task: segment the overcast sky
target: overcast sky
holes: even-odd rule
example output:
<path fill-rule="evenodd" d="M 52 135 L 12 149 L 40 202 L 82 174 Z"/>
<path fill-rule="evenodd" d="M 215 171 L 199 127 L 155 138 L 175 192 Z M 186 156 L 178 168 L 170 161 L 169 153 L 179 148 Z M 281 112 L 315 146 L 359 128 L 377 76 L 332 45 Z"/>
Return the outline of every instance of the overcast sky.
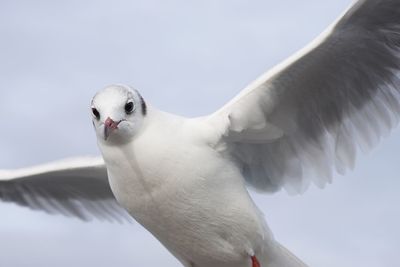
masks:
<path fill-rule="evenodd" d="M 1 0 L 0 5 L 0 168 L 14 168 L 77 155 L 99 154 L 90 120 L 89 105 L 91 98 L 97 90 L 111 83 L 128 83 L 139 89 L 148 102 L 167 111 L 189 116 L 205 115 L 217 109 L 263 72 L 307 43 L 336 18 L 351 1 L 347 0 L 256 0 L 218 0 L 187 1 L 179 0 L 53 1 Z M 325 267 L 390 267 L 400 266 L 398 251 L 400 244 L 400 219 L 399 172 L 400 131 L 398 128 L 371 153 L 359 157 L 356 170 L 344 177 L 336 177 L 333 184 L 323 190 L 312 188 L 302 196 L 290 197 L 283 192 L 273 195 L 254 195 L 277 239 L 310 265 Z M 119 225 L 103 223 L 83 223 L 77 220 L 35 212 L 9 204 L 0 203 L 0 267 L 28 267 L 78 266 L 115 267 L 150 266 L 179 267 L 179 263 L 148 233 L 139 224 Z"/>

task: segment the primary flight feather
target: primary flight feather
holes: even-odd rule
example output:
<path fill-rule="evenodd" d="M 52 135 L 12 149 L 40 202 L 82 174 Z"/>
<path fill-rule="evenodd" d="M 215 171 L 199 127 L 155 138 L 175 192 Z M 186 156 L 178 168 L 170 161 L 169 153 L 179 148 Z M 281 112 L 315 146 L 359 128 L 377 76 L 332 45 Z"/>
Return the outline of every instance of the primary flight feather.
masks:
<path fill-rule="evenodd" d="M 123 220 L 127 218 L 124 209 L 155 236 L 186 267 L 292 267 L 305 265 L 275 240 L 246 189 L 246 184 L 260 191 L 273 192 L 284 189 L 291 193 L 302 193 L 312 183 L 322 187 L 331 180 L 335 171 L 341 174 L 353 167 L 357 151 L 369 149 L 398 123 L 400 111 L 399 97 L 400 43 L 400 0 L 365 0 L 358 1 L 336 22 L 311 44 L 252 83 L 231 101 L 213 114 L 199 118 L 186 118 L 160 111 L 147 103 L 135 89 L 124 85 L 112 85 L 97 93 L 91 103 L 93 124 L 103 158 L 82 158 L 26 169 L 0 172 L 0 198 L 33 208 L 83 219 Z"/>

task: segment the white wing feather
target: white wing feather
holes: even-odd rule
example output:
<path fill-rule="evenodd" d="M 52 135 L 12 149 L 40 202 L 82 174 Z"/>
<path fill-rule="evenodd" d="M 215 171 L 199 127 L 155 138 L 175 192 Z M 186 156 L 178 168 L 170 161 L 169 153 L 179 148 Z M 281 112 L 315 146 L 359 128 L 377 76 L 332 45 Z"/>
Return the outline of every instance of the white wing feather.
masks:
<path fill-rule="evenodd" d="M 19 205 L 25 206 L 35 210 L 41 210 L 51 214 L 62 214 L 66 216 L 74 216 L 86 221 L 93 219 L 122 222 L 130 220 L 128 215 L 118 204 L 115 199 L 108 182 L 107 171 L 102 159 L 98 157 L 79 157 L 27 168 L 14 170 L 4 170 L 0 171 L 0 199 L 6 202 L 13 202 Z"/>
<path fill-rule="evenodd" d="M 363 0 L 357 2 L 331 27 L 307 47 L 267 73 L 246 88 L 236 97 L 226 105 L 206 119 L 217 131 L 220 137 L 217 149 L 236 162 L 249 184 L 259 190 L 273 192 L 283 188 L 292 193 L 303 192 L 311 182 L 323 187 L 330 180 L 334 170 L 342 174 L 349 168 L 353 168 L 357 147 L 366 150 L 376 144 L 380 137 L 397 124 L 400 112 L 399 97 L 400 82 L 397 75 L 400 69 L 400 0 Z"/>

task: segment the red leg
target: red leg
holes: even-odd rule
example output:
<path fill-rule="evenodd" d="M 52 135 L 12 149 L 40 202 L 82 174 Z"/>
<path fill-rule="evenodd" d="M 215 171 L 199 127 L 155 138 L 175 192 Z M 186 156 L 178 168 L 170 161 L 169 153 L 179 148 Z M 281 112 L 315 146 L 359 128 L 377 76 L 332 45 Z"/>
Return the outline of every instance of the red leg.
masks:
<path fill-rule="evenodd" d="M 261 267 L 261 266 L 257 258 L 255 257 L 257 256 L 253 256 L 251 257 L 252 263 L 252 267 Z"/>

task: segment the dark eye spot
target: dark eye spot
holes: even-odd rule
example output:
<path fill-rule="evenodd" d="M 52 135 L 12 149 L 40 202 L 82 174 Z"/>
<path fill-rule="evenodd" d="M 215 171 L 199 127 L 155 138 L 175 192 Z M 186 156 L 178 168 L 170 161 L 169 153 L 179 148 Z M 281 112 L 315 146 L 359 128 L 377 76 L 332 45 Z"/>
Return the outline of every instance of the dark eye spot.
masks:
<path fill-rule="evenodd" d="M 129 114 L 133 112 L 134 108 L 134 103 L 131 101 L 126 103 L 124 108 L 126 113 Z"/>
<path fill-rule="evenodd" d="M 92 108 L 92 112 L 93 114 L 96 118 L 98 121 L 100 119 L 100 115 L 99 111 L 95 108 Z"/>

